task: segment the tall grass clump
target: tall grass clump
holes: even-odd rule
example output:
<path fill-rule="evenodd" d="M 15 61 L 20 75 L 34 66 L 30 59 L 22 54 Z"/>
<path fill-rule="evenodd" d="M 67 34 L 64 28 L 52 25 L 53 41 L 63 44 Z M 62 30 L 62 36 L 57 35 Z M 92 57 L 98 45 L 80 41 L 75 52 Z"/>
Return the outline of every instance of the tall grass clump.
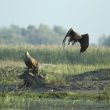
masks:
<path fill-rule="evenodd" d="M 29 45 L 26 45 L 22 46 L 0 46 L 0 60 L 9 60 L 22 61 L 24 56 L 25 51 L 28 50 L 33 57 L 37 58 L 40 63 L 45 63 L 60 64 L 58 63 L 62 64 L 66 63 L 67 64 L 91 64 L 89 65 L 98 64 L 109 64 L 110 62 L 110 48 L 108 47 L 89 47 L 86 52 L 80 54 L 79 51 L 80 48 L 78 47 L 71 46 L 63 48 L 62 46 L 43 45 L 35 46 Z"/>
<path fill-rule="evenodd" d="M 105 86 L 103 90 L 101 96 L 102 94 L 103 99 L 108 100 L 110 100 L 110 82 L 109 84 Z"/>

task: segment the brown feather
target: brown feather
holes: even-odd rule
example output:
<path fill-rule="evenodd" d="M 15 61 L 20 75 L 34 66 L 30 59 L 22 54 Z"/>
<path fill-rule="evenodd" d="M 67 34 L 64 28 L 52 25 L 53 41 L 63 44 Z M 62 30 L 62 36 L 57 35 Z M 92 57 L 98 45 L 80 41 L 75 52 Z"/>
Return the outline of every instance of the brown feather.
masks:
<path fill-rule="evenodd" d="M 25 53 L 25 56 L 24 61 L 26 65 L 28 68 L 29 69 L 31 69 L 37 72 L 38 72 L 38 62 L 35 58 L 31 57 L 28 51 Z"/>
<path fill-rule="evenodd" d="M 87 34 L 83 34 L 81 39 L 78 40 L 78 42 L 79 42 L 81 47 L 80 52 L 83 52 L 88 48 L 89 44 L 89 35 Z"/>

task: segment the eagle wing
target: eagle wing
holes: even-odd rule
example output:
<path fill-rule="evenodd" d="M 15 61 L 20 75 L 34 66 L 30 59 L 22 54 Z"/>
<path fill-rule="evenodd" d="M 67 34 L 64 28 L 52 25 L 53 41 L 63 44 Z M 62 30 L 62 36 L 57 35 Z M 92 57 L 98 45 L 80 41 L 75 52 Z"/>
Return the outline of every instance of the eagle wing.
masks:
<path fill-rule="evenodd" d="M 64 47 L 65 45 L 65 44 L 67 36 L 65 36 L 62 43 L 63 45 Z"/>
<path fill-rule="evenodd" d="M 36 59 L 32 58 L 31 57 L 31 62 L 34 68 L 38 68 L 38 61 Z"/>
<path fill-rule="evenodd" d="M 80 35 L 83 37 L 77 41 L 80 43 L 81 48 L 80 49 L 80 53 L 83 52 L 88 48 L 89 44 L 89 35 L 88 34 L 87 34 Z"/>
<path fill-rule="evenodd" d="M 25 54 L 24 63 L 25 61 L 26 66 L 28 66 L 28 68 L 37 68 L 38 66 L 38 61 L 32 57 L 28 54 Z"/>

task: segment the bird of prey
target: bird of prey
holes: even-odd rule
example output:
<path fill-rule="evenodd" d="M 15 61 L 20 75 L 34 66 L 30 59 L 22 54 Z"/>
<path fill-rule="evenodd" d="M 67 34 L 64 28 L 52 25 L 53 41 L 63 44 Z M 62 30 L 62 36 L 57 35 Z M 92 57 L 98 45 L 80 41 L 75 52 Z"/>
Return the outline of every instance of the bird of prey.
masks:
<path fill-rule="evenodd" d="M 70 28 L 65 37 L 63 40 L 63 45 L 65 45 L 65 40 L 66 42 L 67 37 L 69 37 L 68 44 L 68 46 L 71 42 L 73 46 L 75 42 L 79 42 L 80 44 L 81 49 L 80 47 L 80 53 L 83 52 L 88 48 L 89 44 L 89 35 L 87 34 L 83 34 L 81 35 L 76 32 L 71 28 Z"/>
<path fill-rule="evenodd" d="M 38 61 L 32 57 L 31 56 L 28 51 L 26 51 L 24 61 L 26 65 L 28 68 L 28 69 L 32 69 L 34 72 L 38 73 Z"/>

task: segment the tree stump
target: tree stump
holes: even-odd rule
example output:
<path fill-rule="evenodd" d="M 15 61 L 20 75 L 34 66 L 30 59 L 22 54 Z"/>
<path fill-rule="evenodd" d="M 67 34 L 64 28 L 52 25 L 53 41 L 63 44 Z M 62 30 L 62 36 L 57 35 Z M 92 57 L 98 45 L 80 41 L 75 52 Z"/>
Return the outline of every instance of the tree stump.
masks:
<path fill-rule="evenodd" d="M 45 76 L 44 76 L 41 74 L 36 73 L 34 70 L 30 69 L 25 69 L 23 74 L 19 75 L 18 77 L 19 79 L 23 79 L 24 83 L 23 86 L 28 87 L 36 87 L 43 86 L 45 82 L 45 78 L 46 80 Z"/>

